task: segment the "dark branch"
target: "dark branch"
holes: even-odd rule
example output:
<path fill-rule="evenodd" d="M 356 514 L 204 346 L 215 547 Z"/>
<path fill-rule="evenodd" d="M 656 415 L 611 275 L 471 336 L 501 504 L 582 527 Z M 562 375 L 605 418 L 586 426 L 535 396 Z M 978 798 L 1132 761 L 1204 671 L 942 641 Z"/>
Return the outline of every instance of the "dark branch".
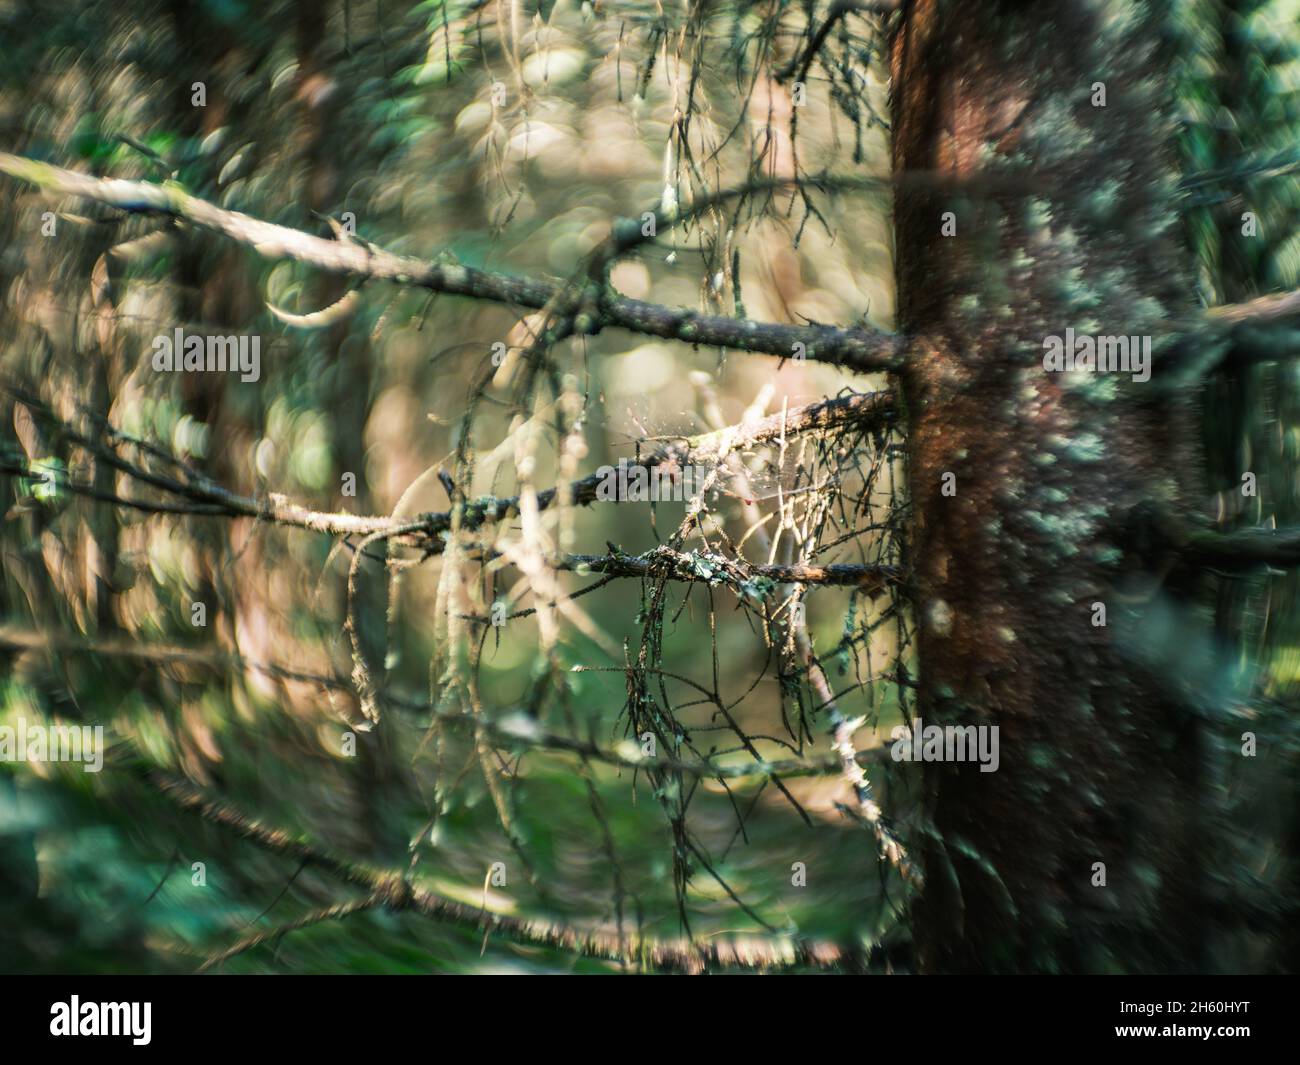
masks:
<path fill-rule="evenodd" d="M 1214 569 L 1237 571 L 1266 566 L 1285 568 L 1300 566 L 1300 529 L 1277 530 L 1243 529 L 1229 532 L 1202 530 L 1189 534 L 1182 548 L 1183 557 L 1191 564 Z"/>
<path fill-rule="evenodd" d="M 74 430 L 31 396 L 10 386 L 9 393 L 46 416 L 66 439 L 89 450 L 121 472 L 166 493 L 191 502 L 180 506 L 107 495 L 106 501 L 144 511 L 255 518 L 276 524 L 340 536 L 404 536 L 415 539 L 434 554 L 442 551 L 444 534 L 452 528 L 451 512 L 426 513 L 410 519 L 311 510 L 275 494 L 260 499 L 239 495 L 196 473 L 183 480 L 144 471 L 99 442 Z M 636 461 L 649 468 L 665 465 L 703 465 L 783 437 L 854 424 L 868 431 L 891 425 L 896 410 L 893 392 L 880 392 L 847 395 L 775 414 L 746 425 L 674 440 Z M 470 531 L 490 522 L 505 520 L 519 513 L 520 497 L 479 499 L 465 504 L 460 527 Z M 5 462 L 0 471 L 43 482 L 57 478 L 60 486 L 76 494 L 105 499 L 105 493 L 56 473 L 30 468 L 23 463 Z M 567 486 L 574 505 L 587 505 L 595 502 L 604 477 L 594 473 Z M 554 487 L 537 494 L 539 511 L 553 506 L 560 495 Z"/>
<path fill-rule="evenodd" d="M 382 905 L 393 912 L 410 912 L 445 923 L 513 941 L 611 961 L 642 961 L 657 969 L 692 972 L 713 968 L 776 969 L 795 967 L 833 968 L 854 961 L 850 951 L 832 943 L 755 935 L 725 939 L 718 937 L 701 943 L 679 940 L 629 942 L 623 933 L 581 929 L 556 922 L 515 917 L 464 904 L 420 887 L 398 874 L 365 866 L 303 841 L 282 830 L 265 826 L 224 801 L 206 794 L 187 781 L 155 770 L 144 775 L 148 783 L 171 803 L 267 851 L 319 869 L 348 884 L 364 889 L 368 895 L 362 906 Z"/>
<path fill-rule="evenodd" d="M 609 554 L 604 556 L 575 555 L 565 559 L 565 568 L 581 568 L 594 573 L 632 577 L 658 577 L 695 582 L 724 583 L 740 589 L 760 578 L 778 584 L 794 583 L 851 586 L 873 594 L 884 591 L 888 585 L 902 582 L 901 572 L 895 567 L 884 565 L 833 564 L 829 565 L 780 565 L 750 564 L 742 560 L 713 554 L 685 553 L 662 546 L 642 555 Z"/>
<path fill-rule="evenodd" d="M 0 153 L 0 171 L 49 191 L 98 202 L 121 210 L 172 217 L 227 236 L 269 259 L 292 259 L 331 273 L 380 280 L 538 310 L 550 305 L 563 286 L 551 281 L 517 277 L 453 263 L 444 263 L 397 255 L 371 244 L 326 239 L 221 208 L 188 193 L 177 184 L 97 178 L 7 153 Z M 771 323 L 713 315 L 613 295 L 601 301 L 582 331 L 595 334 L 607 325 L 669 339 L 790 358 L 801 344 L 806 357 L 864 371 L 892 370 L 901 364 L 901 339 L 891 334 L 869 329 Z"/>

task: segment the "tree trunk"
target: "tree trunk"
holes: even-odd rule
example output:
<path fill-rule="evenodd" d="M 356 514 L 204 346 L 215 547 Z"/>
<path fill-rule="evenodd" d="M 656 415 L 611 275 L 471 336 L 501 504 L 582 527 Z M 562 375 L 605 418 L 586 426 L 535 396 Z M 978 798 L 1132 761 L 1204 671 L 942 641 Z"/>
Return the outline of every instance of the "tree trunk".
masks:
<path fill-rule="evenodd" d="M 910 2 L 892 48 L 894 146 L 899 328 L 918 337 L 904 387 L 908 417 L 923 722 L 999 727 L 1000 767 L 985 774 L 974 763 L 925 765 L 928 830 L 921 847 L 927 883 L 915 913 L 919 963 L 925 971 L 1166 971 L 1197 967 L 1206 896 L 1197 853 L 1207 845 L 1196 809 L 1201 740 L 1164 652 L 1204 633 L 1175 585 L 1178 571 L 1156 549 L 1139 551 L 1144 512 L 1177 512 L 1196 483 L 1187 405 L 1162 384 L 1161 348 L 1189 299 L 1165 146 L 1170 137 L 1158 3 L 1015 2 Z M 1152 380 L 1116 373 L 1049 373 L 1043 366 L 1044 338 L 1088 334 L 1153 337 Z M 977 173 L 1031 179 L 1025 193 L 981 194 Z M 959 193 L 904 180 L 915 171 L 951 179 Z M 956 235 L 943 236 L 943 214 L 955 214 Z"/>

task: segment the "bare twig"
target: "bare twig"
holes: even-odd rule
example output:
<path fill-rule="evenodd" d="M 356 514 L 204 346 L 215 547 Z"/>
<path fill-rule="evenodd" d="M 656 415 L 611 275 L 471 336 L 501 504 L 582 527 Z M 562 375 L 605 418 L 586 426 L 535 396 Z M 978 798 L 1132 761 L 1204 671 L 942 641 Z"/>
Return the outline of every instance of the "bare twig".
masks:
<path fill-rule="evenodd" d="M 333 905 L 312 911 L 288 923 L 244 937 L 227 949 L 212 955 L 196 971 L 202 973 L 220 965 L 229 959 L 253 949 L 267 942 L 277 941 L 292 932 L 331 920 L 339 919 L 383 906 L 387 901 L 384 895 L 377 893 L 362 899 Z"/>

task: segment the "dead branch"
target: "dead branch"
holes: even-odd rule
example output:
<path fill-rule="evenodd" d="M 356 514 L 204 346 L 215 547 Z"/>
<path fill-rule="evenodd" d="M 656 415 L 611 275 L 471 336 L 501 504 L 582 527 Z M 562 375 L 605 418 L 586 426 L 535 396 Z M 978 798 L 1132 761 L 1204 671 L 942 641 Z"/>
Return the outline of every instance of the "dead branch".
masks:
<path fill-rule="evenodd" d="M 416 885 L 402 875 L 369 867 L 304 841 L 283 830 L 263 825 L 224 800 L 208 795 L 187 781 L 155 770 L 145 774 L 146 783 L 172 804 L 269 852 L 318 869 L 344 883 L 364 889 L 368 894 L 359 909 L 381 904 L 392 912 L 410 912 L 441 922 L 526 945 L 547 948 L 603 960 L 640 963 L 657 970 L 697 973 L 716 968 L 768 970 L 792 968 L 832 968 L 853 963 L 855 953 L 837 944 L 779 936 L 767 937 L 755 935 L 695 942 L 684 940 L 641 940 L 629 945 L 625 937 L 610 931 L 583 929 L 550 920 L 520 918 L 464 904 Z"/>
<path fill-rule="evenodd" d="M 221 208 L 186 192 L 179 184 L 96 178 L 8 153 L 0 153 L 0 171 L 51 192 L 78 197 L 130 212 L 153 214 L 181 220 L 223 235 L 270 259 L 293 259 L 330 273 L 379 280 L 537 310 L 551 305 L 562 287 L 555 282 L 481 270 L 473 267 L 394 254 L 369 243 L 327 239 Z M 591 335 L 608 326 L 668 339 L 791 358 L 801 344 L 805 356 L 862 371 L 889 370 L 900 365 L 901 338 L 876 330 L 818 325 L 794 325 L 729 318 L 609 294 L 594 304 L 583 331 Z"/>
<path fill-rule="evenodd" d="M 275 493 L 260 499 L 237 494 L 201 475 L 182 480 L 150 472 L 120 458 L 116 452 L 59 421 L 59 429 L 67 439 L 90 450 L 122 472 L 157 489 L 190 501 L 189 508 L 99 493 L 93 486 L 70 480 L 59 481 L 70 492 L 145 511 L 254 518 L 275 524 L 339 536 L 404 536 L 418 540 L 432 553 L 440 553 L 452 523 L 452 512 L 430 512 L 410 519 L 311 510 Z M 752 424 L 675 440 L 636 460 L 648 468 L 664 465 L 705 465 L 726 454 L 757 446 L 776 438 L 782 429 L 779 415 Z M 869 429 L 887 426 L 894 418 L 895 400 L 891 390 L 842 396 L 791 411 L 786 417 L 785 430 L 788 434 L 819 431 L 852 423 Z M 464 503 L 460 528 L 470 532 L 486 523 L 506 520 L 518 514 L 521 496 L 489 498 Z M 594 473 L 567 486 L 571 503 L 586 506 L 597 500 L 597 490 L 606 478 Z M 41 482 L 55 475 L 12 461 L 0 464 L 0 471 Z M 537 493 L 537 508 L 544 511 L 556 503 L 558 490 L 553 488 Z M 22 402 L 35 406 L 34 398 L 10 389 Z M 827 579 L 825 583 L 852 583 L 841 579 Z M 53 420 L 53 414 L 46 409 L 41 412 Z"/>

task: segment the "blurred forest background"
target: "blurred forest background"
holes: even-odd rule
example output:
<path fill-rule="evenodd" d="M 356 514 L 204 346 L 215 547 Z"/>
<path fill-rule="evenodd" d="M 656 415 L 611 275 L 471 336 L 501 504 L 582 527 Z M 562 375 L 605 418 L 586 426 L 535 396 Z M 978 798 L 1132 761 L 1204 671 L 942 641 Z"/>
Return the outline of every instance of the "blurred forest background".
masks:
<path fill-rule="evenodd" d="M 798 655 L 770 627 L 768 588 L 671 583 L 659 598 L 653 579 L 623 578 L 578 596 L 554 617 L 548 604 L 601 581 L 598 572 L 542 573 L 523 517 L 504 523 L 481 543 L 500 558 L 425 550 L 247 517 L 112 504 L 169 498 L 108 457 L 183 478 L 190 466 L 240 497 L 277 494 L 317 511 L 411 517 L 587 475 L 664 442 L 882 385 L 885 379 L 814 363 L 606 331 L 549 345 L 540 375 L 529 358 L 538 319 L 518 308 L 373 281 L 357 286 L 217 236 L 0 178 L 0 722 L 105 724 L 109 755 L 102 773 L 70 764 L 0 764 L 0 967 L 9 972 L 227 972 L 615 971 L 635 966 L 641 939 L 848 943 L 878 970 L 908 966 L 908 883 L 854 810 L 823 711 L 825 700 Z M 0 148 L 90 175 L 178 183 L 191 195 L 255 217 L 330 238 L 332 219 L 388 251 L 519 275 L 579 276 L 618 218 L 640 218 L 756 178 L 887 177 L 889 170 L 887 19 L 869 9 L 843 14 L 810 52 L 830 5 L 364 0 L 0 3 Z M 1300 286 L 1300 2 L 1176 4 L 1187 237 L 1206 304 Z M 771 322 L 893 325 L 891 193 L 862 188 L 758 191 L 667 229 L 612 270 L 623 295 Z M 751 497 L 722 485 L 705 534 L 740 542 L 759 513 L 789 514 L 797 557 L 744 548 L 752 560 L 899 565 L 906 471 L 890 427 L 769 445 L 750 461 Z M 1207 387 L 1208 472 L 1226 522 L 1300 523 L 1295 460 L 1300 452 L 1300 368 L 1266 361 Z M 807 631 L 867 760 L 911 710 L 911 618 L 892 589 L 817 587 L 806 592 Z M 602 930 L 630 944 L 623 964 L 485 934 L 468 924 L 378 906 L 324 913 L 347 896 L 313 861 L 259 847 L 175 800 L 185 786 L 230 798 L 241 812 L 475 910 Z M 1300 627 L 1294 576 L 1226 580 L 1214 593 L 1221 632 L 1232 635 L 1206 651 L 1203 684 L 1262 670 L 1264 693 L 1287 700 L 1300 682 Z M 628 502 L 549 510 L 546 534 L 561 551 L 632 556 L 670 540 L 687 506 Z M 1293 759 L 1250 780 L 1222 782 L 1249 837 L 1252 878 L 1284 883 L 1299 845 Z M 187 333 L 262 337 L 261 377 L 154 373 L 154 336 Z M 632 727 L 630 701 L 674 707 L 656 754 L 751 766 L 758 757 L 807 763 L 779 786 L 759 773 L 732 780 L 635 770 L 643 729 Z M 916 790 L 911 769 L 888 761 L 868 768 L 904 839 Z M 616 752 L 626 765 L 534 743 L 544 732 Z M 465 710 L 500 726 L 490 739 L 441 719 Z M 1243 468 L 1262 486 L 1250 514 L 1231 501 Z M 1241 236 L 1244 203 L 1264 239 Z M 805 504 L 832 477 L 826 506 Z M 503 626 L 489 621 L 496 603 L 510 612 Z"/>

